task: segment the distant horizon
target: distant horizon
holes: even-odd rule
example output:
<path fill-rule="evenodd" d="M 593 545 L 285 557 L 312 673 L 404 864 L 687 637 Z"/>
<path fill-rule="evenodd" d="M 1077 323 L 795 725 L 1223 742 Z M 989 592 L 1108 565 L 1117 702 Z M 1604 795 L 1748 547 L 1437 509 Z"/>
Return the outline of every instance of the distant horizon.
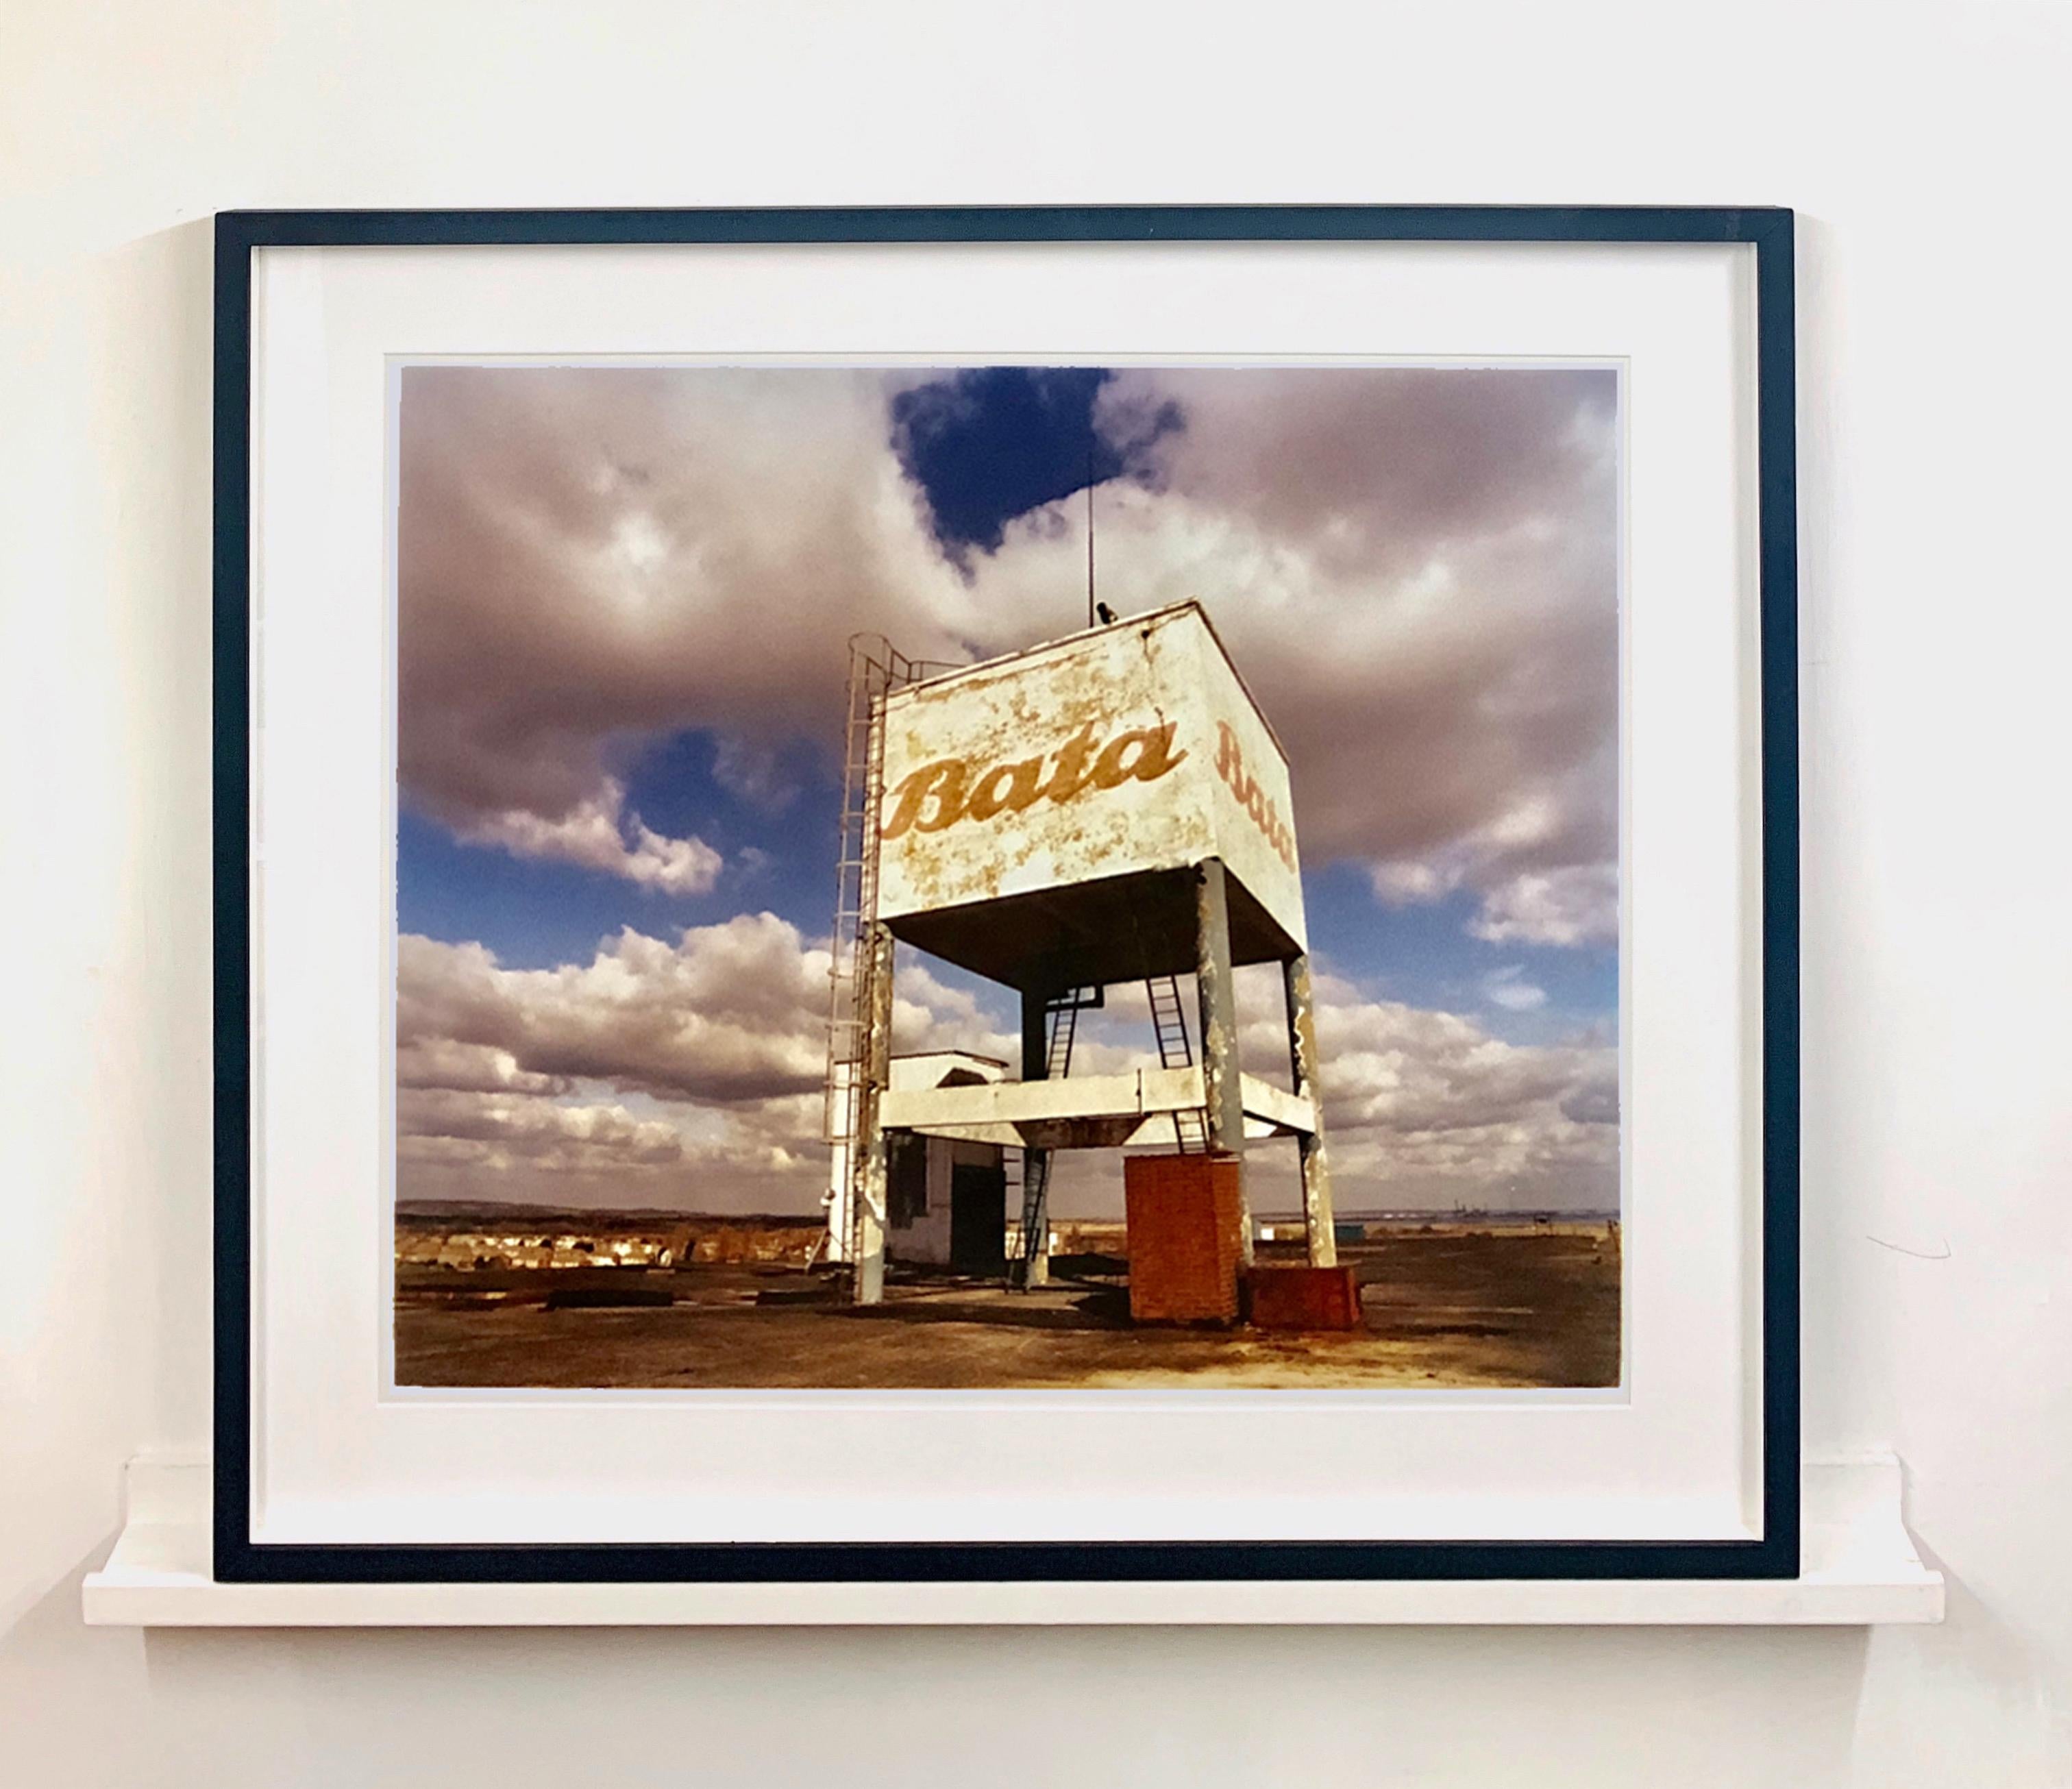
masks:
<path fill-rule="evenodd" d="M 484 1211 L 505 1209 L 512 1212 L 581 1218 L 668 1218 L 736 1223 L 757 1221 L 816 1225 L 824 1215 L 820 1211 L 727 1211 L 677 1207 L 556 1206 L 538 1200 L 504 1200 L 493 1198 L 440 1198 L 397 1201 L 394 1208 L 397 1218 L 437 1215 L 434 1207 Z M 1546 1215 L 1578 1219 L 1618 1219 L 1622 1214 L 1619 1207 L 1494 1207 L 1457 1205 L 1337 1209 L 1333 1221 L 1341 1223 L 1383 1221 L 1392 1219 L 1454 1215 L 1473 1217 L 1523 1217 Z M 1304 1215 L 1299 1208 L 1252 1211 L 1254 1223 L 1301 1224 Z M 1120 1212 L 1113 1215 L 1054 1214 L 1053 1222 L 1100 1224 L 1122 1222 Z"/>

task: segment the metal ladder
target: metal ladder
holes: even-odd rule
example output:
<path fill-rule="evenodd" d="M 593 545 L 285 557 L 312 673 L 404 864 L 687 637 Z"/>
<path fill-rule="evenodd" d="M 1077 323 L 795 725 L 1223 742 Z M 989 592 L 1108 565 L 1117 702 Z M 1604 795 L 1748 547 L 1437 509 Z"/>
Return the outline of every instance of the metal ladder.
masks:
<path fill-rule="evenodd" d="M 860 1251 L 861 1168 L 854 1148 L 860 1129 L 870 1045 L 869 1030 L 878 965 L 873 945 L 876 924 L 885 752 L 882 704 L 892 690 L 923 681 L 953 667 L 907 658 L 878 635 L 852 636 L 843 755 L 844 779 L 834 919 L 830 950 L 828 1058 L 823 1137 L 841 1155 L 846 1199 L 844 1252 L 853 1261 Z"/>
<path fill-rule="evenodd" d="M 1025 1149 L 1022 1153 L 1022 1169 L 1020 1253 L 1025 1263 L 1044 1251 L 1038 1244 L 1047 1241 L 1046 1194 L 1053 1154 L 1050 1150 Z M 1063 1079 L 1069 1074 L 1079 1011 L 1100 1004 L 1100 989 L 1072 989 L 1046 1003 L 1047 1037 L 1045 1079 Z"/>
<path fill-rule="evenodd" d="M 1145 984 L 1161 1067 L 1191 1067 L 1194 1058 L 1177 976 L 1149 977 Z M 1205 1112 L 1198 1108 L 1173 1112 L 1177 1145 L 1182 1153 L 1206 1153 L 1209 1146 Z"/>

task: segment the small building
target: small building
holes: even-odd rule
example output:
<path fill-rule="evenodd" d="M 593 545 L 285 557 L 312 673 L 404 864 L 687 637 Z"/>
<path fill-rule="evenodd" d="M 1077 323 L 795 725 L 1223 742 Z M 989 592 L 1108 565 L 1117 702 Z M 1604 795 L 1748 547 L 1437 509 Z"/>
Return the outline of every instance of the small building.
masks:
<path fill-rule="evenodd" d="M 898 1133 L 888 1138 L 886 1251 L 894 1262 L 941 1267 L 976 1276 L 996 1277 L 1005 1272 L 1007 1217 L 1006 1151 L 997 1143 Z M 1005 1076 L 1005 1063 L 962 1050 L 895 1055 L 890 1063 L 891 1088 L 918 1092 L 1000 1083 Z M 837 1178 L 846 1163 L 837 1162 Z"/>

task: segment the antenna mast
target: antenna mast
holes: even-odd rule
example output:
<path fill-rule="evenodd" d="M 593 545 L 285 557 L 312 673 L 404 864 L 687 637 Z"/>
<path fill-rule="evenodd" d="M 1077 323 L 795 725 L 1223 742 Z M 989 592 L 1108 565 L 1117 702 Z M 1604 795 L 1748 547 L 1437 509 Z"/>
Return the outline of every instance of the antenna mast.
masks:
<path fill-rule="evenodd" d="M 1094 470 L 1094 444 L 1090 417 L 1087 449 L 1087 626 L 1091 629 L 1096 623 L 1094 508 L 1095 501 Z"/>

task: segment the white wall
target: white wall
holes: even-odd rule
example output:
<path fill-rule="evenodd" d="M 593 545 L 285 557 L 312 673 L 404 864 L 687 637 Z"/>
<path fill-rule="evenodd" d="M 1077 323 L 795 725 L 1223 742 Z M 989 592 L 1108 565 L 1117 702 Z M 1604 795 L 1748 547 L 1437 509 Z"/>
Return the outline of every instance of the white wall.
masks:
<path fill-rule="evenodd" d="M 2037 1785 L 2072 1783 L 2072 1338 L 2068 761 L 2066 126 L 2072 29 L 2061 6 L 970 6 L 360 1 L 353 6 L 20 2 L 0 11 L 0 787 L 6 788 L 0 1057 L 0 1783 L 133 1786 L 853 1782 Z M 1807 800 L 1807 1431 L 1811 1448 L 1891 1441 L 1910 1462 L 1915 1531 L 1952 1580 L 1949 1624 L 1930 1631 L 160 1634 L 82 1629 L 76 1581 L 115 1529 L 119 1462 L 138 1447 L 204 1439 L 208 1385 L 208 213 L 242 205 L 1289 199 L 1788 203 L 1800 208 Z"/>

